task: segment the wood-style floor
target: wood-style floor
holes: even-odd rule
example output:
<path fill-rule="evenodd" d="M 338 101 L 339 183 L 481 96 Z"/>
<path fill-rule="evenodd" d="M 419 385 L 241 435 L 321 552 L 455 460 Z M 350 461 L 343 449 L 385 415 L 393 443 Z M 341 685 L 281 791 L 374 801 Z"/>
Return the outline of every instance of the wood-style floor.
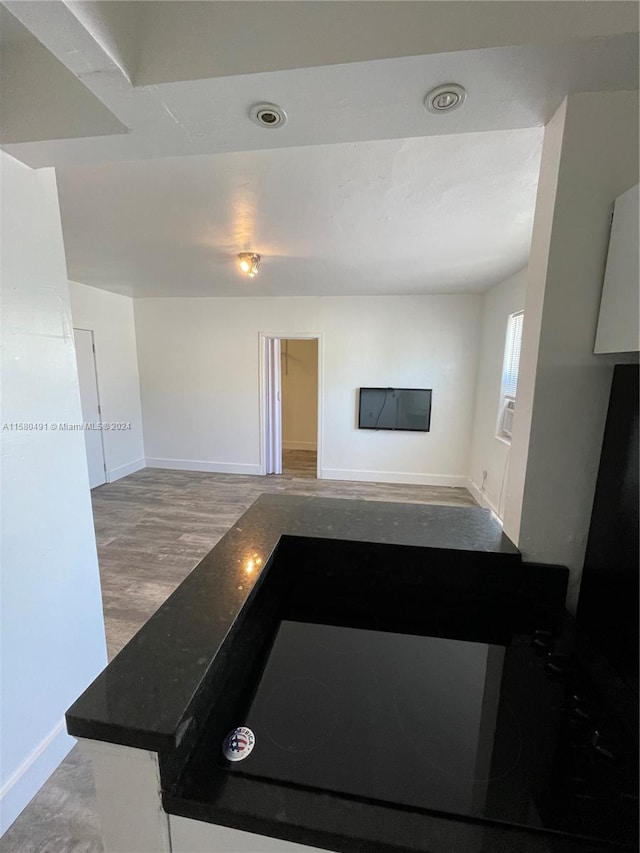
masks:
<path fill-rule="evenodd" d="M 466 489 L 316 480 L 315 453 L 304 451 L 286 451 L 283 458 L 283 475 L 263 477 L 145 469 L 114 483 L 93 490 L 92 496 L 109 658 L 114 656 L 262 492 L 435 504 L 475 506 L 475 502 Z M 1 853 L 100 853 L 102 847 L 91 772 L 76 746 L 0 841 Z"/>
<path fill-rule="evenodd" d="M 301 450 L 283 450 L 282 454 L 283 460 L 283 475 L 292 477 L 317 479 L 317 455 L 315 451 Z"/>

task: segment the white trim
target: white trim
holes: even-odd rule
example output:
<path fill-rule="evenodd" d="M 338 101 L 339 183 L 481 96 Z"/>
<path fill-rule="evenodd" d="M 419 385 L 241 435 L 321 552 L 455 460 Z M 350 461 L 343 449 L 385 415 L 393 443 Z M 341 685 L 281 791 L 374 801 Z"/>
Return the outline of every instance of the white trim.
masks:
<path fill-rule="evenodd" d="M 397 472 L 369 470 L 331 469 L 324 468 L 321 473 L 325 479 L 356 481 L 422 485 L 431 486 L 456 487 L 468 488 L 468 479 L 462 475 L 442 475 L 423 473 Z"/>
<path fill-rule="evenodd" d="M 224 462 L 193 460 L 162 458 L 153 458 L 147 457 L 145 460 L 145 467 L 170 469 L 175 470 L 199 471 L 203 472 L 260 475 L 261 474 L 260 465 L 256 464 Z"/>
<path fill-rule="evenodd" d="M 62 719 L 35 749 L 11 775 L 0 789 L 0 836 L 6 831 L 73 747 L 76 741 L 67 734 L 64 719 Z"/>
<path fill-rule="evenodd" d="M 318 479 L 322 479 L 324 475 L 322 467 L 324 416 L 323 396 L 324 390 L 324 347 L 323 336 L 321 332 L 293 334 L 289 333 L 282 333 L 278 334 L 260 331 L 258 335 L 259 339 L 259 414 L 260 436 L 260 461 L 258 473 L 264 475 L 266 471 L 266 388 L 265 365 L 266 339 L 273 338 L 284 340 L 318 340 L 318 389 L 317 412 L 317 466 L 316 475 Z"/>
<path fill-rule="evenodd" d="M 281 360 L 282 348 L 280 339 L 268 337 L 264 339 L 264 348 L 265 364 L 264 371 L 265 391 L 264 395 L 265 411 L 264 425 L 265 429 L 265 449 L 264 466 L 261 465 L 261 474 L 282 474 L 282 367 Z"/>
<path fill-rule="evenodd" d="M 316 451 L 317 447 L 317 442 L 315 441 L 311 442 L 307 441 L 288 441 L 282 440 L 282 448 L 288 450 L 299 450 Z"/>
<path fill-rule="evenodd" d="M 259 358 L 259 447 L 260 457 L 259 466 L 261 475 L 265 475 L 266 471 L 266 414 L 267 410 L 266 391 L 266 340 L 268 336 L 260 331 L 258 336 Z"/>
<path fill-rule="evenodd" d="M 323 447 L 324 419 L 324 406 L 323 402 L 324 396 L 324 340 L 322 334 L 317 334 L 318 348 L 318 397 L 317 420 L 317 456 L 316 477 L 320 480 L 323 476 L 322 469 Z"/>
<path fill-rule="evenodd" d="M 467 482 L 467 489 L 470 493 L 479 506 L 486 507 L 487 503 L 483 495 L 477 485 L 469 478 Z"/>
<path fill-rule="evenodd" d="M 494 515 L 501 524 L 502 520 L 499 515 L 496 507 L 487 499 L 486 495 L 481 492 L 479 487 L 470 478 L 467 479 L 466 488 L 481 507 L 489 509 Z"/>
<path fill-rule="evenodd" d="M 508 447 L 510 447 L 511 446 L 511 442 L 507 436 L 503 435 L 495 435 L 494 438 L 500 442 Z"/>
<path fill-rule="evenodd" d="M 107 481 L 110 483 L 136 472 L 146 467 L 144 458 L 141 458 L 117 467 L 107 472 Z"/>
<path fill-rule="evenodd" d="M 98 406 L 99 421 L 102 422 L 107 420 L 104 413 L 100 396 L 100 382 L 98 366 L 98 357 L 96 343 L 96 336 L 94 327 L 86 328 L 78 326 L 73 326 L 73 330 L 85 331 L 91 334 L 92 351 L 93 359 L 94 373 L 96 385 L 96 394 Z M 102 450 L 102 457 L 104 476 L 104 482 L 96 485 L 102 485 L 110 482 L 107 454 L 104 438 L 104 432 L 100 429 L 100 438 Z M 74 339 L 74 351 L 75 349 L 75 337 Z M 76 352 L 76 362 L 77 360 L 77 350 Z"/>

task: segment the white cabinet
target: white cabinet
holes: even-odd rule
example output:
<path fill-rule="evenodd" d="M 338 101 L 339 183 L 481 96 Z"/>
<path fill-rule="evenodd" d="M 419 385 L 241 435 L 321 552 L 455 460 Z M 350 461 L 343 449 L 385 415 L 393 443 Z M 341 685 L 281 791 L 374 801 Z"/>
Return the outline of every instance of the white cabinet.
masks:
<path fill-rule="evenodd" d="M 109 743 L 80 739 L 81 750 L 92 766 L 101 825 L 104 853 L 326 853 L 326 850 L 231 828 L 167 814 L 162 807 L 160 775 L 158 757 L 155 752 Z"/>
<path fill-rule="evenodd" d="M 171 815 L 169 816 L 172 853 L 328 853 L 325 850 L 217 825 Z"/>
<path fill-rule="evenodd" d="M 639 260 L 639 209 L 640 185 L 636 185 L 619 197 L 615 202 L 613 219 L 594 353 L 632 352 L 640 350 L 640 283 Z"/>

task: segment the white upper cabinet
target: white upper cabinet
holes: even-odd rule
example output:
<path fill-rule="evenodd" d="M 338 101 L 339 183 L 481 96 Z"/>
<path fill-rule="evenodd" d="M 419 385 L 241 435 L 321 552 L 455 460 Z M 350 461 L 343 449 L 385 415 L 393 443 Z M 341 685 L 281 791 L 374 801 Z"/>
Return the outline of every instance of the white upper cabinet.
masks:
<path fill-rule="evenodd" d="M 640 321 L 639 216 L 640 185 L 636 185 L 617 198 L 615 206 L 594 352 L 599 353 L 631 352 L 640 350 Z"/>

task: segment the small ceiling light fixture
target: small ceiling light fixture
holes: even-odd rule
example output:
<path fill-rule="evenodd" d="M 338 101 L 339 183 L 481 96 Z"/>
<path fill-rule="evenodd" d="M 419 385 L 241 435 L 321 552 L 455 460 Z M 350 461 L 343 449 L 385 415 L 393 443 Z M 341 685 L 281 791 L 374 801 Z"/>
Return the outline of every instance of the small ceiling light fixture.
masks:
<path fill-rule="evenodd" d="M 250 118 L 257 124 L 262 127 L 271 128 L 281 127 L 286 123 L 287 117 L 283 109 L 276 105 L 268 103 L 261 103 L 253 106 L 250 111 Z"/>
<path fill-rule="evenodd" d="M 248 277 L 253 277 L 257 274 L 260 262 L 260 255 L 249 252 L 243 252 L 238 255 L 240 262 L 240 268 Z"/>
<path fill-rule="evenodd" d="M 461 85 L 453 83 L 449 83 L 440 86 L 430 91 L 424 99 L 424 103 L 429 112 L 436 113 L 450 112 L 460 107 L 466 99 L 466 91 Z"/>

